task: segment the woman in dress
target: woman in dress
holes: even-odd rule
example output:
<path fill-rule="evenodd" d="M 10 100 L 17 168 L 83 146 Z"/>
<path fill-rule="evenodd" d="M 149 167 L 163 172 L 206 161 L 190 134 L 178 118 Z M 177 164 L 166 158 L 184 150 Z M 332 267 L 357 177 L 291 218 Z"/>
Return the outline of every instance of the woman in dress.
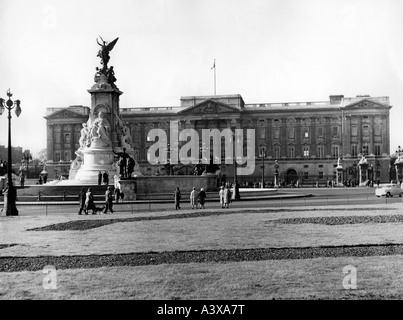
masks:
<path fill-rule="evenodd" d="M 92 210 L 92 214 L 96 214 L 95 207 L 94 198 L 93 194 L 91 190 L 91 188 L 88 188 L 86 195 L 85 205 L 85 209 L 84 210 L 85 214 L 88 214 L 88 210 Z"/>

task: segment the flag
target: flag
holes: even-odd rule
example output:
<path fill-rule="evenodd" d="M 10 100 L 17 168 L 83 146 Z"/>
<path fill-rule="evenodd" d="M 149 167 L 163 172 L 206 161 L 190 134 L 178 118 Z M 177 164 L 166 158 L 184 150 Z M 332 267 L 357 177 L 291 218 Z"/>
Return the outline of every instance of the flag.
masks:
<path fill-rule="evenodd" d="M 214 69 L 215 67 L 215 58 L 214 60 L 213 67 L 210 69 Z"/>

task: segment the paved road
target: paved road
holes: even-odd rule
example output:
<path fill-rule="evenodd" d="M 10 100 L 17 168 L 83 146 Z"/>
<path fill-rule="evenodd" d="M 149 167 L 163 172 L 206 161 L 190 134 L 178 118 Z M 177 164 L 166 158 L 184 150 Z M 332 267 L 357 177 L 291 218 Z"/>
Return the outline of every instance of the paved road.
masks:
<path fill-rule="evenodd" d="M 346 205 L 391 204 L 402 203 L 403 208 L 403 198 L 399 197 L 387 198 L 377 198 L 375 195 L 375 188 L 354 188 L 332 189 L 331 188 L 315 189 L 302 188 L 300 189 L 279 189 L 277 196 L 271 199 L 242 201 L 236 201 L 230 204 L 230 208 L 260 208 L 283 207 L 298 207 L 311 206 L 320 207 L 330 205 Z M 24 205 L 20 204 L 18 208 L 20 216 L 61 215 L 68 215 L 77 214 L 78 208 L 78 204 L 65 204 L 61 205 L 47 204 Z M 153 203 L 137 203 L 117 204 L 113 205 L 116 212 L 137 213 L 150 210 L 173 209 L 173 203 Z M 216 208 L 221 210 L 220 205 L 217 201 L 206 203 L 206 208 Z M 188 202 L 182 202 L 182 209 L 190 209 Z M 289 198 L 290 195 L 297 195 L 302 196 L 297 198 Z"/>

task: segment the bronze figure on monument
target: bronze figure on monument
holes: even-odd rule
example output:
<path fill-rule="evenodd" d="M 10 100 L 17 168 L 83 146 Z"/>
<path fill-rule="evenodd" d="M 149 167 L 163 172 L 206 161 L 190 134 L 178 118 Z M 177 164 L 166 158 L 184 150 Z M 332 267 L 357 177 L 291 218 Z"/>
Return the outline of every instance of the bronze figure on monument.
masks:
<path fill-rule="evenodd" d="M 107 65 L 110 59 L 109 53 L 114 47 L 119 38 L 117 38 L 107 44 L 107 42 L 103 40 L 101 36 L 100 37 L 101 41 L 102 39 L 102 43 L 99 42 L 97 37 L 96 41 L 99 44 L 101 48 L 98 52 L 97 56 L 101 58 L 101 63 L 104 67 L 99 71 L 105 75 L 107 75 L 108 67 Z"/>

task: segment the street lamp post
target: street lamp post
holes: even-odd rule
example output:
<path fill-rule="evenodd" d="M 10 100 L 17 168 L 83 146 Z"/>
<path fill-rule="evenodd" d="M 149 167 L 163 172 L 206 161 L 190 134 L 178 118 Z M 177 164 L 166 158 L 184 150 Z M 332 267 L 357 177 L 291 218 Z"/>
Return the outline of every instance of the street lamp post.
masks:
<path fill-rule="evenodd" d="M 167 159 L 166 164 L 165 166 L 167 175 L 174 175 L 173 172 L 173 165 L 171 165 L 170 160 L 170 154 L 174 149 L 172 146 L 171 148 L 169 143 L 168 143 L 166 148 L 163 149 L 166 151 L 167 151 Z"/>
<path fill-rule="evenodd" d="M 12 94 L 9 89 L 7 92 L 8 100 L 6 101 L 0 97 L 0 114 L 1 116 L 6 108 L 8 111 L 8 150 L 7 173 L 7 186 L 4 193 L 4 208 L 6 212 L 6 216 L 18 216 L 18 211 L 16 205 L 16 190 L 12 182 L 12 165 L 11 132 L 11 110 L 15 108 L 15 113 L 18 117 L 21 113 L 20 100 L 11 101 Z"/>
<path fill-rule="evenodd" d="M 25 161 L 26 165 L 26 177 L 29 178 L 29 161 L 32 160 L 32 156 L 29 151 L 25 150 L 22 155 L 22 159 Z"/>
<path fill-rule="evenodd" d="M 264 148 L 262 148 L 260 153 L 259 155 L 262 159 L 262 188 L 264 188 L 264 159 L 266 155 Z"/>
<path fill-rule="evenodd" d="M 236 200 L 240 200 L 239 185 L 238 186 L 237 173 L 237 164 L 235 142 L 237 138 L 239 138 L 236 134 L 235 130 L 234 128 L 233 135 L 233 145 L 234 163 L 234 191 L 232 197 L 232 199 Z"/>
<path fill-rule="evenodd" d="M 157 170 L 155 175 L 158 176 L 160 175 L 159 168 L 160 162 L 157 160 L 155 163 L 156 167 L 157 165 Z"/>

